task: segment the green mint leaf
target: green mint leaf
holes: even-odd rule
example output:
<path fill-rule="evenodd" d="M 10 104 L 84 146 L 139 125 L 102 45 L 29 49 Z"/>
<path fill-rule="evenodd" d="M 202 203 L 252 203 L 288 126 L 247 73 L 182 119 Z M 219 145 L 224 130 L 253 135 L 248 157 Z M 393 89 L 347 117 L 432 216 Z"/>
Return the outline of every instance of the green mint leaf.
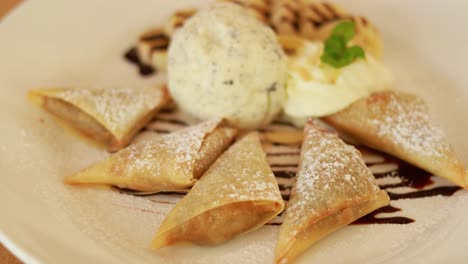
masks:
<path fill-rule="evenodd" d="M 335 54 L 340 55 L 346 52 L 347 46 L 346 48 L 346 43 L 342 41 L 343 40 L 338 37 L 334 36 L 331 36 L 330 38 L 326 40 L 324 50 L 327 53 L 331 54 Z"/>
<path fill-rule="evenodd" d="M 347 52 L 351 54 L 353 54 L 352 55 L 354 59 L 361 58 L 365 58 L 365 54 L 364 50 L 360 47 L 355 45 L 347 49 Z"/>
<path fill-rule="evenodd" d="M 335 68 L 341 68 L 349 64 L 350 62 L 350 58 L 346 55 L 339 57 L 334 56 L 330 56 L 330 54 L 324 53 L 321 57 L 322 62 L 326 63 L 326 64 L 330 65 Z"/>
<path fill-rule="evenodd" d="M 355 26 L 353 22 L 349 21 L 346 21 L 339 23 L 334 29 L 332 32 L 332 36 L 337 36 L 341 38 L 346 42 L 348 42 L 354 38 L 355 34 Z"/>
<path fill-rule="evenodd" d="M 324 52 L 321 57 L 321 61 L 332 66 L 336 68 L 341 68 L 346 66 L 350 64 L 355 60 L 359 58 L 365 58 L 365 52 L 361 47 L 357 46 L 348 47 L 347 43 L 354 38 L 355 34 L 354 28 L 355 26 L 353 22 L 349 21 L 345 21 L 338 24 L 333 30 L 329 38 L 325 41 Z"/>

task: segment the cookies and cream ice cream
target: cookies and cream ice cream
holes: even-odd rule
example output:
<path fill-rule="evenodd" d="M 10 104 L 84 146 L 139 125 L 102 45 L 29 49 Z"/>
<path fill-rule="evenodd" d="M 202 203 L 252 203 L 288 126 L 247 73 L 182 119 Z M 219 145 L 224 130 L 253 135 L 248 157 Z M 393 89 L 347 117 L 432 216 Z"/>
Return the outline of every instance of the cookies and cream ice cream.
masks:
<path fill-rule="evenodd" d="M 278 113 L 282 108 L 286 96 L 285 87 L 287 72 L 287 59 L 273 31 L 257 20 L 243 8 L 237 5 L 229 3 L 217 3 L 199 12 L 187 21 L 182 28 L 175 32 L 169 48 L 168 59 L 168 79 L 169 89 L 173 98 L 182 110 L 199 119 L 207 119 L 215 117 L 224 117 L 233 125 L 244 128 L 255 128 L 269 123 Z"/>
<path fill-rule="evenodd" d="M 322 42 L 316 42 L 304 41 L 298 50 L 296 55 L 291 57 L 289 63 L 287 85 L 287 100 L 284 107 L 285 117 L 297 125 L 303 125 L 308 117 L 321 117 L 335 113 L 345 108 L 357 100 L 367 96 L 374 92 L 389 89 L 393 79 L 391 74 L 387 68 L 381 62 L 374 58 L 371 54 L 367 53 L 365 59 L 359 59 L 348 65 L 342 68 L 334 68 L 326 64 L 322 63 L 320 58 L 323 53 L 324 45 Z"/>

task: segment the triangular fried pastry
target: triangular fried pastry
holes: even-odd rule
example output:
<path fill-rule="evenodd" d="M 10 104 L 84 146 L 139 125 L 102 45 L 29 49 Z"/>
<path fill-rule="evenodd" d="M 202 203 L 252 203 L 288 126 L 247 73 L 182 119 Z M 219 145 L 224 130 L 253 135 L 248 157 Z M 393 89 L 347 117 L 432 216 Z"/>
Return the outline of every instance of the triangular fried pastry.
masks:
<path fill-rule="evenodd" d="M 260 227 L 276 216 L 283 210 L 284 204 L 276 181 L 266 159 L 266 155 L 261 146 L 259 137 L 256 132 L 251 132 L 242 138 L 227 150 L 207 171 L 184 198 L 180 200 L 162 223 L 152 243 L 152 248 L 156 249 L 177 243 L 186 242 L 197 244 L 218 244 Z"/>
<path fill-rule="evenodd" d="M 83 89 L 63 88 L 41 89 L 33 90 L 28 93 L 28 97 L 35 103 L 59 119 L 62 124 L 95 143 L 104 146 L 111 151 L 115 151 L 124 147 L 129 143 L 132 138 L 154 115 L 169 99 L 168 93 L 166 88 L 153 87 L 144 89 Z"/>
<path fill-rule="evenodd" d="M 235 129 L 220 126 L 221 119 L 209 121 L 165 135 L 145 140 L 132 145 L 111 155 L 106 159 L 95 164 L 65 179 L 68 184 L 98 184 L 111 185 L 134 190 L 148 192 L 173 191 L 190 188 L 195 182 L 222 153 L 230 144 L 234 138 L 236 133 Z"/>
<path fill-rule="evenodd" d="M 284 221 L 280 228 L 276 253 L 276 263 L 289 263 L 305 251 L 313 244 L 334 231 L 379 208 L 389 204 L 389 197 L 385 191 L 380 190 L 373 175 L 366 166 L 359 151 L 353 147 L 346 144 L 334 134 L 318 127 L 313 121 L 309 120 L 305 128 L 299 169 L 286 211 Z"/>
<path fill-rule="evenodd" d="M 335 114 L 324 118 L 324 120 L 338 129 L 354 137 L 368 146 L 395 156 L 427 171 L 450 180 L 464 188 L 468 188 L 468 174 L 451 146 L 442 130 L 433 123 L 429 115 L 429 109 L 422 99 L 410 94 L 392 91 L 386 91 L 373 94 L 354 103 L 347 108 Z"/>

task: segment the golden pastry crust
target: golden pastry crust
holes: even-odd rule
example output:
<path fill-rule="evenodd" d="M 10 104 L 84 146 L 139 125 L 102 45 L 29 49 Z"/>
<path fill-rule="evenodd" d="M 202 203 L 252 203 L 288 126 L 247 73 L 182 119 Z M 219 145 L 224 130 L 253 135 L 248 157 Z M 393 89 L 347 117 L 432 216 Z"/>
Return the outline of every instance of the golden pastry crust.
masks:
<path fill-rule="evenodd" d="M 199 179 L 203 174 L 214 162 L 226 149 L 231 143 L 235 137 L 237 133 L 237 129 L 226 127 L 219 127 L 212 132 L 208 134 L 204 140 L 199 152 L 196 160 L 193 174 L 195 179 Z"/>
<path fill-rule="evenodd" d="M 98 122 L 90 115 L 82 111 L 78 108 L 71 104 L 65 101 L 53 98 L 47 97 L 43 99 L 42 106 L 44 109 L 50 113 L 64 124 L 74 127 L 78 133 L 88 138 L 92 141 L 100 142 L 104 145 L 112 145 L 112 134 L 104 127 Z"/>
<path fill-rule="evenodd" d="M 368 97 L 357 101 L 347 108 L 335 114 L 322 119 L 342 131 L 354 137 L 366 145 L 397 157 L 434 174 L 448 179 L 465 188 L 468 186 L 468 175 L 462 163 L 457 157 L 442 130 L 434 124 L 430 117 L 428 108 L 424 101 L 417 96 L 401 92 L 391 91 L 373 93 Z"/>
<path fill-rule="evenodd" d="M 136 134 L 142 128 L 149 122 L 156 112 L 169 101 L 169 97 L 166 87 L 159 88 L 135 89 L 78 89 L 68 88 L 40 89 L 29 91 L 28 96 L 31 101 L 52 114 L 60 120 L 62 124 L 95 143 L 105 147 L 110 151 L 115 151 L 125 147 Z"/>
<path fill-rule="evenodd" d="M 365 164 L 359 152 L 353 147 L 344 143 L 337 135 L 320 128 L 314 122 L 309 121 L 305 128 L 299 168 L 294 187 L 286 210 L 284 222 L 280 228 L 276 253 L 276 263 L 289 263 L 320 239 L 372 211 L 389 204 L 389 198 L 386 192 L 379 189 L 374 177 Z"/>
<path fill-rule="evenodd" d="M 229 145 L 235 136 L 236 130 L 229 128 L 220 128 L 221 119 L 216 119 L 166 135 L 145 140 L 132 145 L 85 169 L 65 179 L 66 184 L 88 184 L 111 185 L 143 192 L 155 192 L 184 190 L 191 187 L 211 164 Z"/>
<path fill-rule="evenodd" d="M 252 132 L 243 137 L 226 151 L 207 171 L 184 198 L 180 200 L 162 223 L 152 243 L 152 248 L 156 249 L 180 242 L 191 242 L 197 244 L 217 244 L 258 228 L 266 223 L 280 213 L 283 209 L 284 203 L 274 176 L 266 159 L 266 155 L 261 146 L 258 133 Z"/>

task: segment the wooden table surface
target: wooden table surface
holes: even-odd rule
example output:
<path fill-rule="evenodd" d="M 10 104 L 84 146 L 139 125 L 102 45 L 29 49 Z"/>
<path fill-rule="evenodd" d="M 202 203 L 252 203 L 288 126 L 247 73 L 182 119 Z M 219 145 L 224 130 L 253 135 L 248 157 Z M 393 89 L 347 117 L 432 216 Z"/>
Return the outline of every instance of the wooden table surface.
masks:
<path fill-rule="evenodd" d="M 0 263 L 3 264 L 18 264 L 22 263 L 12 254 L 0 243 Z M 1 19 L 14 7 L 22 1 L 23 0 L 0 0 L 0 22 L 1 24 Z"/>

